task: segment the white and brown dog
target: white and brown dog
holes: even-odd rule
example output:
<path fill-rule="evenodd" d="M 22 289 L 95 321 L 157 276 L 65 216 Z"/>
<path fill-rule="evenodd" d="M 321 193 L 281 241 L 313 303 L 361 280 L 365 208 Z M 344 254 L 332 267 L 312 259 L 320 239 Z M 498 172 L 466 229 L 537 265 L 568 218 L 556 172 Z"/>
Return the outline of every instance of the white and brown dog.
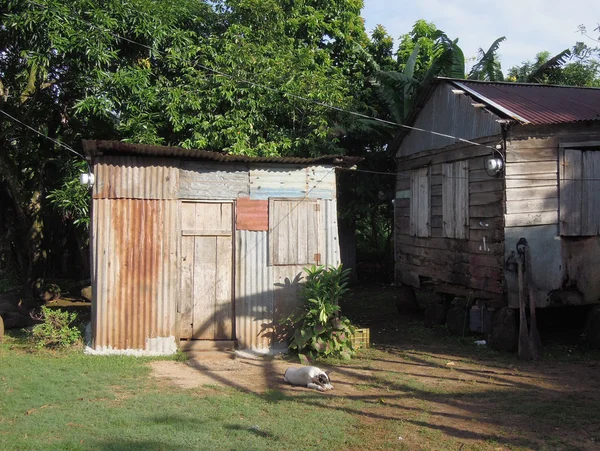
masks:
<path fill-rule="evenodd" d="M 284 380 L 293 385 L 305 386 L 312 389 L 315 389 L 319 391 L 332 390 L 333 388 L 329 377 L 330 371 L 325 371 L 313 366 L 304 366 L 300 367 L 291 367 L 286 370 L 284 374 Z"/>

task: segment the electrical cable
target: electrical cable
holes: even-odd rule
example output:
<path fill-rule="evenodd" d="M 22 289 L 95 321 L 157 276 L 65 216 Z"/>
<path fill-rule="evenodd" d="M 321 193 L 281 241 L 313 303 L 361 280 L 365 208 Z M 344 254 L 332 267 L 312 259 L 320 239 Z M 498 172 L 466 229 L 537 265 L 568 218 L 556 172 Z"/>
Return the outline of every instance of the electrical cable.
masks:
<path fill-rule="evenodd" d="M 0 108 L 0 113 L 1 113 L 30 130 L 42 137 L 47 139 L 61 147 L 62 147 L 80 157 L 85 161 L 88 166 L 88 170 L 92 171 L 89 166 L 89 162 L 88 162 L 86 157 L 80 153 L 76 151 L 71 147 L 59 141 L 49 137 L 40 132 L 34 128 L 23 122 L 1 109 Z"/>

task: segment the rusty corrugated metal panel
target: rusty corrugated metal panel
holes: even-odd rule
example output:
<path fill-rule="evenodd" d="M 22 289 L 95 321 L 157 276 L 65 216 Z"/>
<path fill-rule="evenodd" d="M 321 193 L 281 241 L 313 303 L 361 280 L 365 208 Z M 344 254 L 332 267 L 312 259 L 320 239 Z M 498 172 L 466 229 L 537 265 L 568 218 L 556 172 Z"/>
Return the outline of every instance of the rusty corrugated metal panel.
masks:
<path fill-rule="evenodd" d="M 532 84 L 506 83 L 475 82 L 471 81 L 456 81 L 457 85 L 461 84 L 469 88 L 470 93 L 479 97 L 482 103 L 497 104 L 524 119 L 530 125 L 568 123 L 572 122 L 600 120 L 600 88 L 586 88 Z"/>
<path fill-rule="evenodd" d="M 93 206 L 93 288 L 94 296 L 92 349 L 98 352 L 110 352 L 120 350 L 140 350 L 149 353 L 170 353 L 174 351 L 176 333 L 175 329 L 176 301 L 178 293 L 178 245 L 177 200 L 93 199 Z"/>
<path fill-rule="evenodd" d="M 268 266 L 268 231 L 261 232 L 238 230 L 236 234 L 236 286 L 235 297 L 236 335 L 239 349 L 265 349 L 270 347 L 272 342 L 273 304 L 273 267 Z"/>
<path fill-rule="evenodd" d="M 83 140 L 83 146 L 84 150 L 87 154 L 95 157 L 98 156 L 111 154 L 124 155 L 137 155 L 179 157 L 189 159 L 200 159 L 232 163 L 236 162 L 247 163 L 268 163 L 291 164 L 309 165 L 322 163 L 323 164 L 331 164 L 343 166 L 351 166 L 356 164 L 364 159 L 361 157 L 354 157 L 334 155 L 327 155 L 314 158 L 282 157 L 253 157 L 242 155 L 229 155 L 223 152 L 214 152 L 195 149 L 186 149 L 178 147 L 159 146 L 127 143 L 116 141 L 103 141 Z"/>
<path fill-rule="evenodd" d="M 236 206 L 236 229 L 239 230 L 266 231 L 269 229 L 269 207 L 268 200 L 254 200 L 241 197 L 237 199 Z"/>
<path fill-rule="evenodd" d="M 501 125 L 495 121 L 500 117 L 472 106 L 472 100 L 469 96 L 452 94 L 452 85 L 444 83 L 438 85 L 420 111 L 415 121 L 414 126 L 425 130 L 429 130 L 469 140 L 501 134 Z M 416 130 L 412 130 L 402 140 L 396 156 L 400 157 L 407 156 L 426 150 L 441 148 L 461 142 L 457 139 L 450 138 Z"/>
<path fill-rule="evenodd" d="M 125 156 L 106 156 L 97 159 L 94 166 L 94 171 L 96 179 L 93 189 L 93 198 L 116 199 L 177 199 L 179 187 L 179 171 L 176 160 L 170 160 L 162 158 L 156 158 Z"/>

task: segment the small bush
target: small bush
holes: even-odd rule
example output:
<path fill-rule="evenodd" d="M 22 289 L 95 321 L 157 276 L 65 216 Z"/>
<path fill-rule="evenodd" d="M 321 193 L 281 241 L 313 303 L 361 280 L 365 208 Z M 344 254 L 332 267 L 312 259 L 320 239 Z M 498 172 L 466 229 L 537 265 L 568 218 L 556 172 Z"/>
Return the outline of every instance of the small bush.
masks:
<path fill-rule="evenodd" d="M 81 332 L 79 328 L 72 325 L 77 319 L 77 314 L 57 309 L 50 309 L 43 306 L 40 318 L 43 322 L 34 326 L 31 332 L 31 340 L 36 348 L 60 348 L 69 347 L 77 343 L 81 342 Z"/>
<path fill-rule="evenodd" d="M 326 268 L 324 266 L 305 268 L 307 274 L 306 281 L 300 292 L 300 296 L 304 303 L 303 308 L 280 322 L 293 331 L 288 340 L 288 349 L 298 355 L 302 363 L 307 363 L 318 357 L 333 357 L 350 359 L 355 353 L 351 338 L 356 330 L 348 319 L 339 315 L 339 302 L 343 295 L 348 291 L 346 287 L 350 270 L 343 270 L 341 266 Z"/>

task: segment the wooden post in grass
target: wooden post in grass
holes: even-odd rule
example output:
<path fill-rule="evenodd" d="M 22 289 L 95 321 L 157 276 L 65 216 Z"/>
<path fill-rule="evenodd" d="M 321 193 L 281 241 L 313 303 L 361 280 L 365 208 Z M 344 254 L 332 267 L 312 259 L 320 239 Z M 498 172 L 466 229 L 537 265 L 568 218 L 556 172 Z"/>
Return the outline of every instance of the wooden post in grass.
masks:
<path fill-rule="evenodd" d="M 538 361 L 541 357 L 542 351 L 542 344 L 538 329 L 537 330 L 536 309 L 535 300 L 533 294 L 533 281 L 531 260 L 531 256 L 529 246 L 526 246 L 524 253 L 524 261 L 525 277 L 527 289 L 526 291 L 529 298 L 530 321 L 529 334 L 529 338 L 531 354 L 531 358 Z"/>

